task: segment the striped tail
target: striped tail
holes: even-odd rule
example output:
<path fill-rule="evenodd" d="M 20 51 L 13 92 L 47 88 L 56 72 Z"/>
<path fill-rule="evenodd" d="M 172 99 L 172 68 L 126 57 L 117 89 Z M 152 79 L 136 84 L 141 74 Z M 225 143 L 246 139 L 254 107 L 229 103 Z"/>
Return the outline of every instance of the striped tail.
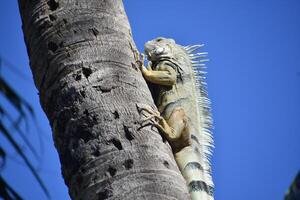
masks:
<path fill-rule="evenodd" d="M 210 102 L 206 88 L 205 77 L 205 66 L 204 62 L 209 61 L 204 57 L 208 56 L 206 52 L 194 53 L 192 52 L 205 45 L 196 45 L 192 46 L 187 46 L 183 48 L 189 57 L 191 67 L 194 73 L 194 81 L 195 87 L 194 89 L 197 107 L 197 124 L 194 124 L 195 128 L 192 132 L 191 137 L 192 141 L 192 145 L 183 151 L 180 152 L 180 154 L 184 154 L 177 157 L 181 159 L 178 163 L 180 163 L 180 169 L 187 183 L 192 199 L 193 200 L 213 200 L 214 185 L 212 181 L 211 172 L 211 168 L 209 159 L 212 153 L 213 142 L 211 130 L 212 126 L 212 119 L 210 109 Z"/>
<path fill-rule="evenodd" d="M 187 183 L 187 186 L 192 200 L 213 200 L 213 185 L 211 181 L 208 181 L 207 174 L 207 168 L 206 170 L 204 165 L 203 167 L 203 162 L 196 147 L 193 145 L 194 146 L 190 146 L 186 147 L 179 152 L 175 154 L 175 158 L 182 174 Z"/>

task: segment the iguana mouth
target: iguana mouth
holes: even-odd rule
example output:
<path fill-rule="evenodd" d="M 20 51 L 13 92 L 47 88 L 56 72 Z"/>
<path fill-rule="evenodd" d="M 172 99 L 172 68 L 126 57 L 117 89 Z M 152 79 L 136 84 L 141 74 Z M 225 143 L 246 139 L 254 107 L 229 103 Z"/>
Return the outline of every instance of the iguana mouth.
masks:
<path fill-rule="evenodd" d="M 148 60 L 152 60 L 151 57 L 152 59 L 151 54 L 151 53 L 147 51 L 145 51 L 145 55 L 146 54 Z"/>
<path fill-rule="evenodd" d="M 148 59 L 152 60 L 153 57 L 151 52 L 153 51 L 155 47 L 152 45 L 148 43 L 146 43 L 144 47 L 145 51 L 146 56 L 147 54 Z"/>

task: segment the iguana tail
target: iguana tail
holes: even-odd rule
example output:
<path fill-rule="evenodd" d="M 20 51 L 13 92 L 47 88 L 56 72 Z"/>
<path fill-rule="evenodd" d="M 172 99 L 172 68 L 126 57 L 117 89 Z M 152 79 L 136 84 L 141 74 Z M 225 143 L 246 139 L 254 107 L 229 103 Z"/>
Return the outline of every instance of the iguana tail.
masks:
<path fill-rule="evenodd" d="M 204 45 L 196 45 L 192 46 L 183 47 L 189 57 L 191 66 L 194 72 L 194 91 L 197 106 L 197 124 L 194 123 L 195 129 L 191 131 L 192 146 L 188 147 L 179 153 L 176 157 L 181 159 L 178 163 L 180 162 L 181 171 L 185 179 L 186 179 L 189 191 L 193 200 L 214 200 L 213 195 L 214 185 L 212 181 L 211 172 L 211 167 L 209 159 L 211 155 L 211 150 L 213 146 L 213 142 L 212 135 L 210 130 L 212 127 L 212 119 L 210 109 L 210 102 L 208 98 L 208 94 L 206 88 L 206 84 L 204 80 L 205 71 L 203 70 L 205 66 L 204 62 L 208 60 L 203 58 L 205 58 L 207 53 L 197 53 L 193 54 L 194 51 Z"/>
<path fill-rule="evenodd" d="M 211 182 L 207 182 L 207 178 L 206 171 L 202 165 L 202 162 L 197 151 L 194 147 L 189 146 L 185 148 L 179 152 L 175 154 L 175 158 L 182 174 L 187 183 L 187 186 L 192 200 L 213 200 L 213 185 Z"/>

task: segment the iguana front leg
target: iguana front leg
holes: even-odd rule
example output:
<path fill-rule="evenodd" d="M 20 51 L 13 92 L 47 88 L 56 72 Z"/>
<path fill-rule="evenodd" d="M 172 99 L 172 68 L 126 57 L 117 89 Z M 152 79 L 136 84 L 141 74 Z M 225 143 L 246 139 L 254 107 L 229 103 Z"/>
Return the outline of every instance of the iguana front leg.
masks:
<path fill-rule="evenodd" d="M 176 82 L 176 72 L 172 67 L 163 65 L 163 63 L 157 64 L 159 65 L 155 67 L 155 70 L 152 69 L 152 64 L 150 60 L 148 63 L 147 69 L 144 65 L 144 54 L 141 54 L 142 56 L 141 60 L 138 52 L 136 52 L 136 62 L 139 66 L 142 73 L 146 80 L 153 83 L 165 86 L 171 86 L 175 84 Z"/>

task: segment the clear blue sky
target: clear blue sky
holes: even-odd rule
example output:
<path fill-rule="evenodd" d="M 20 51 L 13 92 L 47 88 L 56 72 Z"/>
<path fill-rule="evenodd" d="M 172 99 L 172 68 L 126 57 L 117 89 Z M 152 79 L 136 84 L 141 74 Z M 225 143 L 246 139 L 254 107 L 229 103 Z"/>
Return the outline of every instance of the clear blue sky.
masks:
<path fill-rule="evenodd" d="M 296 173 L 300 168 L 300 25 L 300 0 L 229 0 L 225 1 L 195 0 L 182 1 L 178 0 L 149 0 L 137 1 L 125 0 L 125 7 L 131 23 L 134 38 L 138 47 L 142 51 L 144 42 L 158 36 L 171 37 L 182 45 L 205 43 L 211 61 L 208 64 L 208 79 L 209 93 L 213 106 L 215 148 L 212 161 L 213 167 L 213 176 L 216 187 L 216 200 L 280 200 Z M 66 188 L 61 177 L 58 157 L 52 141 L 48 122 L 40 107 L 36 90 L 31 80 L 24 80 L 3 66 L 2 72 L 7 80 L 35 107 L 40 125 L 43 129 L 44 151 L 41 161 L 35 162 L 54 199 L 59 200 L 69 199 Z M 17 67 L 19 71 L 31 78 L 26 50 L 24 45 L 19 14 L 16 0 L 1 2 L 0 9 L 0 55 L 7 59 Z M 26 168 L 15 158 L 15 154 L 11 153 L 7 167 L 3 172 L 11 184 L 27 199 L 41 200 L 46 199 Z M 37 143 L 36 133 L 29 133 L 32 142 Z M 7 145 L 6 141 L 0 137 L 0 144 Z"/>

